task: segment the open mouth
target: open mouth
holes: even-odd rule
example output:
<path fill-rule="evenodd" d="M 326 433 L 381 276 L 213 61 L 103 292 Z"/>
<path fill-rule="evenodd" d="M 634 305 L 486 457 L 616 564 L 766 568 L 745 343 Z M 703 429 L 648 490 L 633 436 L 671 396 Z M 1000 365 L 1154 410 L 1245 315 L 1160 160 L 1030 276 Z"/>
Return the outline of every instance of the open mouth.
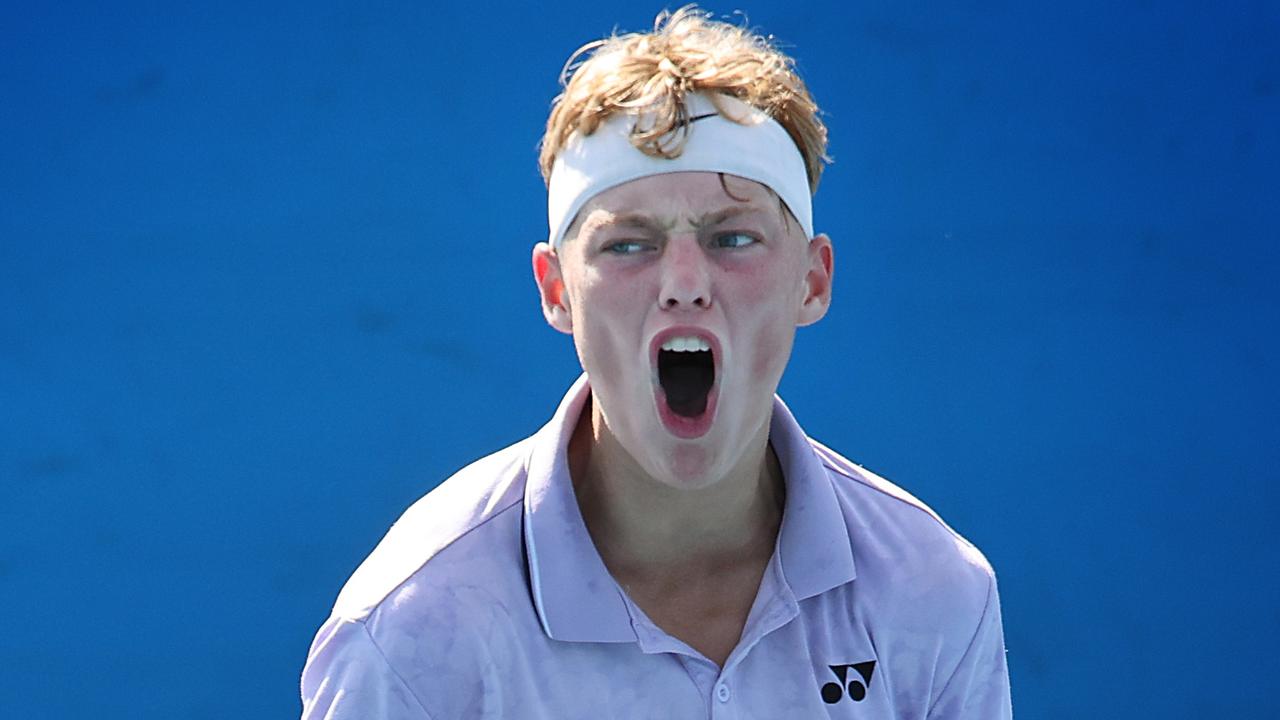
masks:
<path fill-rule="evenodd" d="M 672 412 L 685 418 L 695 418 L 707 411 L 707 399 L 716 381 L 716 362 L 706 342 L 700 341 L 704 348 L 691 348 L 687 350 L 658 350 L 658 382 L 667 396 L 667 405 Z M 679 337 L 675 342 L 681 342 Z"/>
<path fill-rule="evenodd" d="M 706 412 L 709 397 L 715 381 L 715 362 L 710 346 L 705 340 L 694 337 L 677 337 L 664 342 L 658 353 L 658 378 L 668 406 L 674 414 L 686 418 L 698 418 Z"/>

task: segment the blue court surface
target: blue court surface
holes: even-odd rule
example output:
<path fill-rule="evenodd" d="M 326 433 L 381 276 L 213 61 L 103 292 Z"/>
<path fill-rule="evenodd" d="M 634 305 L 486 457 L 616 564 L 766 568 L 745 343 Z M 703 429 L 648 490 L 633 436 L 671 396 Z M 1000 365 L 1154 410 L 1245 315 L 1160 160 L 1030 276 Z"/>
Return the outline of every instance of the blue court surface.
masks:
<path fill-rule="evenodd" d="M 545 6 L 454 3 L 42 3 L 9 8 L 0 27 L 0 600 L 0 715 L 16 718 L 278 718 L 298 715 L 297 679 L 309 643 L 344 580 L 406 506 L 460 466 L 538 429 L 578 372 L 571 342 L 543 323 L 529 269 L 529 248 L 547 232 L 536 148 L 562 62 L 577 45 L 617 29 L 644 29 L 661 7 L 572 1 Z M 1277 375 L 1280 256 L 1280 10 L 1276 3 L 800 2 L 707 6 L 722 15 L 739 8 L 794 54 L 830 125 L 832 158 L 815 201 L 815 224 L 836 242 L 836 300 L 826 320 L 801 332 L 781 392 L 810 434 L 916 494 L 983 550 L 999 574 L 1015 712 L 1020 718 L 1277 718 L 1279 406 Z"/>

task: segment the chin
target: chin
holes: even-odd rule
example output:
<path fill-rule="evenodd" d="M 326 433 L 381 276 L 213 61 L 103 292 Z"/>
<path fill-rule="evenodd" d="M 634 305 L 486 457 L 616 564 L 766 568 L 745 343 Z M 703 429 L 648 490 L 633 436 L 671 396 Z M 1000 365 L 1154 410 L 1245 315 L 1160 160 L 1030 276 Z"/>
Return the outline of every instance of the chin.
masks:
<path fill-rule="evenodd" d="M 655 479 L 670 487 L 682 490 L 700 490 L 714 485 L 728 474 L 729 469 L 723 461 L 725 448 L 717 448 L 706 436 L 696 441 L 681 440 L 668 437 L 666 442 L 658 444 L 652 447 L 664 447 L 661 456 L 653 458 L 657 472 L 651 473 Z"/>

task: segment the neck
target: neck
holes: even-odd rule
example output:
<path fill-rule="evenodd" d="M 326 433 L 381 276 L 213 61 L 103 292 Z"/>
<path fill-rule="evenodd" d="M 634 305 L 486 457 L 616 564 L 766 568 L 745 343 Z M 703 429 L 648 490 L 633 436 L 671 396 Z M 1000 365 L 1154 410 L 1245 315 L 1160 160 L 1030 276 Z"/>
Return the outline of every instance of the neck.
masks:
<path fill-rule="evenodd" d="M 782 518 L 785 488 L 779 463 L 768 443 L 768 423 L 764 424 L 730 473 L 696 489 L 674 488 L 649 476 L 613 437 L 594 401 L 589 408 L 582 413 L 569 446 L 570 471 L 580 507 L 590 535 L 607 566 L 615 575 L 658 576 L 675 571 L 717 571 L 746 562 L 766 562 L 772 553 Z"/>

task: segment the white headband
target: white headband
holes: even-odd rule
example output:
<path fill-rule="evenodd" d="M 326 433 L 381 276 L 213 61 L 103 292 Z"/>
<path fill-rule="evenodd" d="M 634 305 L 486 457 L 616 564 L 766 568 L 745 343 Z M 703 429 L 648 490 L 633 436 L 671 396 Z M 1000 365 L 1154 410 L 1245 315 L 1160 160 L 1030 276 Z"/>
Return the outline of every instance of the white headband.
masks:
<path fill-rule="evenodd" d="M 637 116 L 619 113 L 607 119 L 589 136 L 573 133 L 553 164 L 548 186 L 549 242 L 558 249 L 565 233 L 582 207 L 599 192 L 642 177 L 673 172 L 700 171 L 726 173 L 759 182 L 775 191 L 801 225 L 808 239 L 813 237 L 811 194 L 804 159 L 786 130 L 765 113 L 725 94 L 716 98 L 727 113 L 744 122 L 740 123 L 722 116 L 706 95 L 696 93 L 685 96 L 690 125 L 682 154 L 670 159 L 647 155 L 631 144 L 630 133 Z"/>

